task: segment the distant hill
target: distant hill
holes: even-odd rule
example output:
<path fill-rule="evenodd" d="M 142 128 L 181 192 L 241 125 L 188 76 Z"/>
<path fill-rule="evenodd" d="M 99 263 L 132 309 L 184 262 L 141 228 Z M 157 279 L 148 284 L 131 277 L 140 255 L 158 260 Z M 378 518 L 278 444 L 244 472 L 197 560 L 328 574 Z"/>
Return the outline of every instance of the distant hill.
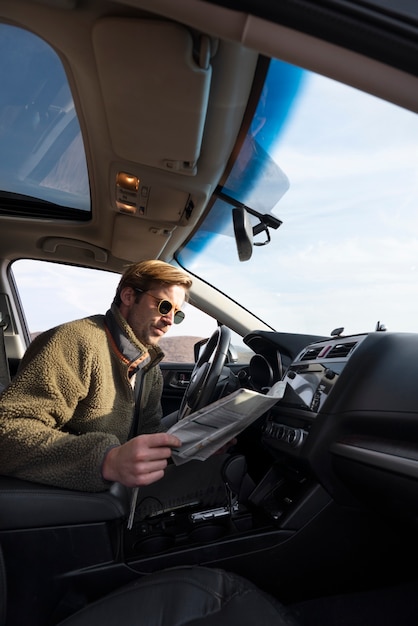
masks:
<path fill-rule="evenodd" d="M 173 362 L 194 363 L 194 344 L 204 338 L 201 337 L 179 336 L 173 336 L 171 337 L 165 337 L 160 340 L 159 345 L 165 354 L 164 361 L 169 362 Z"/>

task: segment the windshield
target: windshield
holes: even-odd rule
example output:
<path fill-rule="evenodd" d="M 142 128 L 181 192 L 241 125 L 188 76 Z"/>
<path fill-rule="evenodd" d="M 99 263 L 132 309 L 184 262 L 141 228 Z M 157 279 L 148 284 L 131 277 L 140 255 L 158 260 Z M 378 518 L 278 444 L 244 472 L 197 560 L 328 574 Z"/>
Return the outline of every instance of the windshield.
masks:
<path fill-rule="evenodd" d="M 233 234 L 232 205 L 219 197 L 204 223 L 178 257 L 181 264 L 237 301 L 277 331 L 329 335 L 336 327 L 343 327 L 345 334 L 375 330 L 378 323 L 393 331 L 418 331 L 418 253 L 417 230 L 418 168 L 418 119 L 415 114 L 332 80 L 274 61 L 270 65 L 257 110 L 236 163 L 221 191 L 261 213 L 271 213 L 283 223 L 278 227 L 263 229 L 254 238 L 251 258 L 243 262 L 239 260 Z M 260 222 L 251 216 L 252 226 Z"/>

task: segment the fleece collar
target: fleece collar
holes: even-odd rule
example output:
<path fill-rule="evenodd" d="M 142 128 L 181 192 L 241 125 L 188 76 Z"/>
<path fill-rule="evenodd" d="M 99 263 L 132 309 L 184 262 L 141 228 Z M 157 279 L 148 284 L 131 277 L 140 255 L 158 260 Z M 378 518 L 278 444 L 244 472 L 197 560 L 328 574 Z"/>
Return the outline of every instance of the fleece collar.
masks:
<path fill-rule="evenodd" d="M 105 328 L 113 348 L 118 356 L 128 367 L 129 378 L 140 369 L 145 372 L 152 368 L 160 362 L 165 355 L 158 346 L 144 346 L 136 337 L 129 325 L 120 313 L 118 308 L 113 303 L 110 310 L 108 310 L 105 316 Z"/>

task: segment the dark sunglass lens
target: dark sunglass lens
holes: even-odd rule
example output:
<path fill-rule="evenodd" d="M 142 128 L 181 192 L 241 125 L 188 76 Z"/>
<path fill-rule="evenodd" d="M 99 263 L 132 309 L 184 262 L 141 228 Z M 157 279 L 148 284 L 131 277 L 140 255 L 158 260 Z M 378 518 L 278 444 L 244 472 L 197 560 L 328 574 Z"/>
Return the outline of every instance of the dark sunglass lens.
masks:
<path fill-rule="evenodd" d="M 177 311 L 174 316 L 174 323 L 177 324 L 181 323 L 184 319 L 185 318 L 185 314 L 184 312 L 180 310 L 181 311 Z"/>
<path fill-rule="evenodd" d="M 158 309 L 161 315 L 167 315 L 172 309 L 172 305 L 169 301 L 165 300 L 162 300 L 159 304 Z"/>

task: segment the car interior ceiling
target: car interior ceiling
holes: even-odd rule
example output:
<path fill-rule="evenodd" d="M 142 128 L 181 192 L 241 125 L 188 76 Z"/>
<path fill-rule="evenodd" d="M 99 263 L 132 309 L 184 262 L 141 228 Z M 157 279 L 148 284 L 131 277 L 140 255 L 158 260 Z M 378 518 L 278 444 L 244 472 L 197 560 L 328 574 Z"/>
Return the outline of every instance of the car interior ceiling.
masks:
<path fill-rule="evenodd" d="M 416 573 L 418 507 L 416 501 L 418 451 L 414 368 L 418 346 L 418 336 L 387 333 L 381 329 L 353 337 L 280 334 L 263 326 L 245 333 L 244 342 L 255 355 L 247 366 L 225 361 L 226 375 L 220 394 L 236 385 L 262 391 L 279 379 L 287 383 L 284 399 L 244 431 L 222 467 L 220 484 L 204 494 L 183 488 L 181 493 L 144 491 L 132 528 L 127 528 L 130 492 L 117 483 L 104 493 L 81 493 L 0 476 L 0 626 L 46 626 L 97 623 L 87 613 L 77 622 L 76 614 L 121 588 L 150 580 L 156 586 L 129 588 L 129 595 L 110 611 L 124 624 L 144 606 L 143 623 L 154 623 L 146 599 L 164 607 L 165 593 L 174 607 L 181 596 L 179 577 L 220 594 L 218 584 L 226 582 L 217 569 L 242 577 L 280 602 L 276 623 L 311 626 L 417 625 L 418 583 Z M 0 233 L 3 269 L 14 255 L 101 267 L 119 272 L 140 247 L 145 256 L 174 261 L 176 251 L 204 216 L 208 200 L 222 176 L 227 157 L 246 129 L 245 107 L 264 59 L 275 53 L 291 63 L 308 65 L 413 110 L 418 106 L 411 90 L 410 75 L 417 76 L 417 42 L 410 35 L 407 21 L 386 11 L 372 17 L 372 2 L 290 2 L 280 5 L 267 1 L 180 2 L 173 8 L 165 0 L 134 2 L 92 2 L 60 1 L 58 23 L 72 20 L 71 10 L 84 13 L 83 29 L 92 28 L 92 45 L 99 63 L 97 86 L 106 95 L 107 112 L 89 105 L 83 123 L 104 153 L 125 154 L 125 159 L 114 159 L 109 170 L 100 163 L 100 154 L 91 155 L 92 197 L 106 208 L 87 225 L 79 223 L 57 228 L 53 219 L 45 221 L 34 235 L 24 218 L 19 218 L 19 244 L 14 245 L 8 232 Z M 149 135 L 148 111 L 157 95 L 135 93 L 126 110 L 114 85 L 128 93 L 138 45 L 143 55 L 155 55 L 155 71 L 176 77 L 175 84 L 166 87 L 162 98 L 189 110 L 188 136 L 174 113 L 157 142 Z M 152 184 L 161 184 L 153 207 L 155 219 L 148 230 L 109 205 L 109 180 L 115 181 L 128 163 L 142 162 Z M 24 324 L 11 297 L 11 289 L 2 295 L 11 329 L 0 318 L 0 392 L 14 376 L 23 351 Z M 224 39 L 213 62 L 213 93 L 208 107 L 209 76 L 207 71 L 190 72 L 183 55 L 190 37 L 183 37 L 185 28 L 217 30 Z M 33 23 L 54 42 L 56 10 L 49 2 L 18 2 L 28 13 L 19 20 L 18 11 L 9 0 L 1 17 L 24 25 Z M 210 129 L 196 175 L 184 170 L 174 185 L 172 172 L 154 174 L 161 153 L 185 149 L 172 160 L 192 169 L 205 124 Z M 232 604 L 224 623 L 243 623 L 267 607 L 259 595 L 252 606 Z M 80 72 L 73 80 L 95 99 L 95 90 L 88 88 L 89 73 L 82 74 L 82 49 L 68 52 Z M 141 118 L 128 142 L 124 143 L 125 111 L 131 119 Z M 195 303 L 204 302 L 205 285 L 197 279 Z M 125 198 L 114 184 L 110 193 L 115 205 Z M 252 15 L 238 21 L 235 14 L 248 4 Z M 369 56 L 354 76 L 350 67 L 364 55 Z M 235 326 L 242 330 L 252 319 L 244 313 Z M 137 77 L 152 90 L 146 69 Z M 161 58 L 155 49 L 162 40 L 168 48 Z M 341 47 L 340 70 L 331 52 Z M 233 307 L 219 322 L 234 321 Z M 212 301 L 212 313 L 221 309 L 222 299 Z M 228 75 L 215 70 L 223 63 L 232 70 Z M 228 93 L 230 109 L 224 110 L 224 93 Z M 239 592 L 228 587 L 228 602 Z M 217 576 L 214 584 L 205 567 Z M 180 51 L 177 57 L 170 50 L 178 45 Z M 110 136 L 99 139 L 104 127 Z M 106 601 L 100 619 L 106 620 Z"/>

